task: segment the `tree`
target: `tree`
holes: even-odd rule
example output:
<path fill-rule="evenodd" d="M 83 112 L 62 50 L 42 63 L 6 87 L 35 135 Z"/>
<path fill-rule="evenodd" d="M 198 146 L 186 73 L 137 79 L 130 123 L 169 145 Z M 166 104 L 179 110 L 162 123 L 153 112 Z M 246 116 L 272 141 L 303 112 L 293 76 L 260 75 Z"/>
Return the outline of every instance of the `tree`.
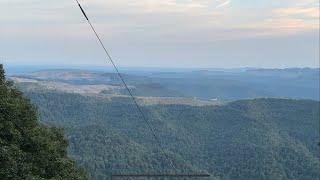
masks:
<path fill-rule="evenodd" d="M 3 66 L 4 65 L 0 64 L 0 84 L 3 84 L 5 81 L 5 72 L 3 68 Z"/>
<path fill-rule="evenodd" d="M 1 179 L 87 179 L 86 173 L 75 165 L 74 161 L 67 157 L 67 152 L 68 142 L 64 137 L 64 135 L 61 129 L 54 127 L 47 127 L 41 124 L 37 120 L 37 111 L 27 98 L 24 97 L 22 93 L 5 80 L 5 75 L 3 65 L 0 65 L 0 175 Z"/>

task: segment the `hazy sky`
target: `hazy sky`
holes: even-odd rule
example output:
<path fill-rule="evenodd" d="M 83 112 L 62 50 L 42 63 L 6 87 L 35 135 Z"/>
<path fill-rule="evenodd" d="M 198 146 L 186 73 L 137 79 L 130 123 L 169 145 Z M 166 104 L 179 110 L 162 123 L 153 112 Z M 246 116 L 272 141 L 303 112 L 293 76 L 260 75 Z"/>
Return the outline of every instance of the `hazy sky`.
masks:
<path fill-rule="evenodd" d="M 174 0 L 80 0 L 96 28 L 103 38 L 105 44 L 118 65 L 125 66 L 182 67 L 293 67 L 319 67 L 319 0 Z M 0 0 L 0 63 L 13 64 L 39 64 L 102 65 L 106 62 L 103 52 L 98 45 L 94 36 L 74 1 L 70 0 Z"/>

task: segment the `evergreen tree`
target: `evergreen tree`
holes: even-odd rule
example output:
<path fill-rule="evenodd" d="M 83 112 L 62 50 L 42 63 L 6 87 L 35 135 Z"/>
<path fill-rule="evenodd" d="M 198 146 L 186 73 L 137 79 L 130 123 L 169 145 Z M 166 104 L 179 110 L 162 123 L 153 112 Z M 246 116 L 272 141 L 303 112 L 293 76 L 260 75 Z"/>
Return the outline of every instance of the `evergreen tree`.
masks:
<path fill-rule="evenodd" d="M 3 84 L 5 81 L 5 72 L 2 64 L 0 64 L 0 84 Z"/>
<path fill-rule="evenodd" d="M 5 79 L 5 75 L 3 65 L 0 65 L 0 175 L 1 179 L 83 179 L 87 179 L 86 173 L 82 170 L 76 167 L 74 162 L 68 158 L 67 153 L 68 142 L 67 142 L 61 129 L 54 127 L 50 128 L 40 124 L 37 120 L 37 114 L 35 109 L 27 98 L 23 97 L 22 93 L 16 89 L 9 83 Z"/>

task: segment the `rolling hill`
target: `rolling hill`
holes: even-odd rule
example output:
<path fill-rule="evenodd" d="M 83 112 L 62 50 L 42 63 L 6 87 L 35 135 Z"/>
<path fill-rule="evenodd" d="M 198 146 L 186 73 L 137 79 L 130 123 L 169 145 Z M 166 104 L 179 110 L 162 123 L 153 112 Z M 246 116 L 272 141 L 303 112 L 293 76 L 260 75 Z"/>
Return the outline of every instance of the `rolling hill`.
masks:
<path fill-rule="evenodd" d="M 148 97 L 176 97 L 227 100 L 234 100 L 258 98 L 277 98 L 308 99 L 319 100 L 320 83 L 320 69 L 296 68 L 291 69 L 255 69 L 225 70 L 173 72 L 163 72 L 141 73 L 129 71 L 123 75 L 134 95 Z M 43 70 L 38 72 L 15 75 L 11 75 L 10 79 L 14 81 L 21 86 L 31 88 L 35 87 L 44 89 L 59 90 L 67 92 L 80 93 L 107 94 L 128 95 L 116 74 L 98 71 L 76 70 Z"/>
<path fill-rule="evenodd" d="M 147 106 L 143 108 L 154 127 L 164 146 L 165 151 L 176 165 L 179 172 L 207 172 L 212 174 L 212 178 L 229 179 L 315 179 L 320 177 L 319 149 L 316 145 L 319 137 L 318 131 L 319 127 L 319 102 L 307 100 L 271 99 L 256 99 L 231 102 L 225 105 L 209 106 L 171 105 L 157 105 Z M 154 172 L 173 171 L 155 143 L 148 129 L 143 122 L 132 103 L 127 98 L 115 98 L 111 100 L 58 92 L 28 92 L 27 94 L 38 107 L 40 120 L 45 123 L 58 125 L 65 128 L 67 134 L 71 144 L 69 151 L 79 164 L 88 169 L 93 179 L 108 179 L 110 174 L 116 172 L 136 173 L 141 171 Z"/>

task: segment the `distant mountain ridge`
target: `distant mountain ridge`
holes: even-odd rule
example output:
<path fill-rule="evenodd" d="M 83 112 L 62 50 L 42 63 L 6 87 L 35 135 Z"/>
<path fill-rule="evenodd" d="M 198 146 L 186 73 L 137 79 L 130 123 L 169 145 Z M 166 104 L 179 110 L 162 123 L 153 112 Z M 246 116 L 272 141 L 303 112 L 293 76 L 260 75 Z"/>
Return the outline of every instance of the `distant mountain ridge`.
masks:
<path fill-rule="evenodd" d="M 180 97 L 209 99 L 232 100 L 259 98 L 282 98 L 307 99 L 320 100 L 320 79 L 319 69 L 302 68 L 304 69 L 293 68 L 291 69 L 249 69 L 242 71 L 201 71 L 179 72 L 164 72 L 142 73 L 137 73 L 129 72 L 122 75 L 132 88 L 133 94 L 137 96 L 156 97 Z M 127 95 L 120 80 L 116 74 L 103 72 L 84 70 L 51 70 L 47 71 L 38 71 L 34 73 L 30 73 L 23 75 L 11 76 L 12 81 L 18 78 L 26 80 L 22 86 L 34 87 L 34 83 L 30 85 L 30 81 L 40 81 L 43 83 L 47 81 L 51 83 L 66 83 L 72 86 L 80 86 L 75 88 L 80 88 L 87 85 L 100 87 L 105 85 L 105 89 L 99 89 L 93 92 L 104 94 L 116 94 Z M 116 87 L 115 90 L 109 90 L 108 85 Z M 20 81 L 16 81 L 19 86 Z M 59 90 L 58 86 L 55 90 Z"/>

